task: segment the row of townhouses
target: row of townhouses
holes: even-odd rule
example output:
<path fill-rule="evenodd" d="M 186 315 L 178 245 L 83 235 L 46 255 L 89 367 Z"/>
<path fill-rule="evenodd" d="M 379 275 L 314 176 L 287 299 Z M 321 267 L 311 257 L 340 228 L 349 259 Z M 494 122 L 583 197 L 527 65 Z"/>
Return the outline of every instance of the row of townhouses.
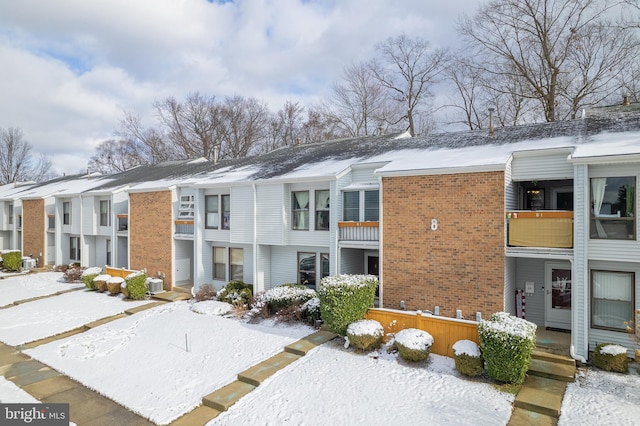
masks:
<path fill-rule="evenodd" d="M 137 168 L 110 176 L 88 175 L 67 176 L 40 184 L 13 184 L 0 187 L 0 249 L 18 249 L 41 264 L 79 264 L 134 269 L 163 278 L 165 291 L 177 286 L 212 284 L 218 288 L 235 278 L 252 284 L 257 292 L 285 283 L 302 283 L 315 288 L 325 275 L 370 273 L 381 277 L 377 303 L 384 308 L 430 311 L 447 317 L 485 318 L 499 310 L 525 317 L 539 326 L 571 331 L 572 355 L 583 360 L 598 342 L 612 342 L 631 347 L 625 324 L 640 306 L 640 242 L 638 232 L 636 187 L 640 172 L 640 105 L 632 104 L 590 110 L 577 120 L 424 136 L 382 135 L 287 147 L 259 156 L 212 163 L 204 160 L 174 162 Z"/>

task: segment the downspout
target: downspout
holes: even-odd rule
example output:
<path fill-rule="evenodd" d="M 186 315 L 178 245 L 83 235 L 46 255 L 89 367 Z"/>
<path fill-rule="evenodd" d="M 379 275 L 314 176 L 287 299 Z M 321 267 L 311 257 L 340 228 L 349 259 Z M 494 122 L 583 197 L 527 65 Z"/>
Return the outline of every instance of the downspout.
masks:
<path fill-rule="evenodd" d="M 383 205 L 384 207 L 383 198 L 383 183 L 382 176 L 379 176 L 379 224 L 378 257 L 378 262 L 379 294 L 378 300 L 379 308 L 383 308 L 383 297 L 384 295 L 383 286 L 383 231 L 382 233 L 383 225 Z"/>
<path fill-rule="evenodd" d="M 84 249 L 84 243 L 83 220 L 83 196 L 79 194 L 80 206 L 80 212 L 79 243 L 80 257 L 79 261 L 81 266 L 83 265 L 83 256 L 87 256 Z M 73 211 L 71 203 L 70 206 L 70 216 Z"/>
<path fill-rule="evenodd" d="M 254 294 L 261 291 L 264 291 L 264 279 L 260 280 L 258 279 L 259 275 L 258 266 L 259 262 L 257 238 L 257 190 L 255 182 L 252 183 L 253 199 L 253 260 L 254 290 Z"/>
<path fill-rule="evenodd" d="M 572 301 L 572 327 L 570 349 L 570 356 L 574 359 L 584 364 L 588 363 L 586 359 L 580 355 L 576 353 L 574 342 L 574 328 L 573 324 L 577 324 L 578 322 L 576 310 L 573 307 L 577 305 Z M 575 270 L 573 258 L 569 258 L 570 264 L 571 262 L 572 277 L 575 276 Z M 575 293 L 572 290 L 572 298 Z M 584 327 L 585 331 L 587 329 L 586 324 Z"/>

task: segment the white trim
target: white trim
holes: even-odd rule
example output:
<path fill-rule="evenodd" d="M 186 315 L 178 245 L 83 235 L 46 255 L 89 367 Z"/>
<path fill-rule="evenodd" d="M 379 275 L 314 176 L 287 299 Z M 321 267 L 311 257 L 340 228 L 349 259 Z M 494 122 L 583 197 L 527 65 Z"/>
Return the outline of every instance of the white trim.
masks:
<path fill-rule="evenodd" d="M 385 177 L 408 176 L 437 175 L 455 174 L 484 172 L 501 171 L 505 171 L 506 163 L 498 163 L 496 164 L 490 164 L 469 166 L 465 166 L 442 168 L 409 169 L 405 170 L 375 171 L 374 175 Z"/>

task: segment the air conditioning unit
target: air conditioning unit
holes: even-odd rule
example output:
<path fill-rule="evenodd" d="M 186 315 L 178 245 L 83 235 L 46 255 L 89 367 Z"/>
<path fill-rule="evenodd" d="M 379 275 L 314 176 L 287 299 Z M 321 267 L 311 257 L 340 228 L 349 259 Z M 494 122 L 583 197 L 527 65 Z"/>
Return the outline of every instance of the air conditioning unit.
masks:
<path fill-rule="evenodd" d="M 32 259 L 32 258 L 27 257 L 22 259 L 22 269 L 24 270 L 28 270 L 32 269 L 36 267 L 36 259 Z"/>
<path fill-rule="evenodd" d="M 163 291 L 163 279 L 149 278 L 147 281 L 149 292 L 153 294 L 158 293 Z"/>

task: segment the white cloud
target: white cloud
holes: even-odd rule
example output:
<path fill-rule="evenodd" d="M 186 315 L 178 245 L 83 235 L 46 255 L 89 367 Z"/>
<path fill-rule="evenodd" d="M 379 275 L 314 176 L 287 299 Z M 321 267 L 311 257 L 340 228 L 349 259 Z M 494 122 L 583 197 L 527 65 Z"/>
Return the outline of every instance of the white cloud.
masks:
<path fill-rule="evenodd" d="M 325 95 L 347 64 L 372 58 L 376 43 L 401 33 L 423 37 L 439 48 L 451 44 L 458 11 L 478 3 L 467 0 L 454 7 L 435 0 L 407 0 L 400 2 L 377 0 L 304 1 L 296 0 L 242 0 L 220 4 L 199 0 L 114 0 L 107 2 L 89 2 L 82 0 L 62 0 L 51 2 L 25 1 L 0 3 L 0 74 L 0 127 L 19 126 L 36 151 L 51 155 L 57 170 L 71 173 L 83 168 L 99 142 L 110 137 L 124 110 L 134 111 L 151 120 L 153 102 L 171 96 L 181 99 L 188 93 L 197 91 L 218 97 L 238 94 L 263 100 L 275 111 L 288 99 L 307 105 Z M 76 158 L 77 165 L 59 160 L 64 155 Z"/>

